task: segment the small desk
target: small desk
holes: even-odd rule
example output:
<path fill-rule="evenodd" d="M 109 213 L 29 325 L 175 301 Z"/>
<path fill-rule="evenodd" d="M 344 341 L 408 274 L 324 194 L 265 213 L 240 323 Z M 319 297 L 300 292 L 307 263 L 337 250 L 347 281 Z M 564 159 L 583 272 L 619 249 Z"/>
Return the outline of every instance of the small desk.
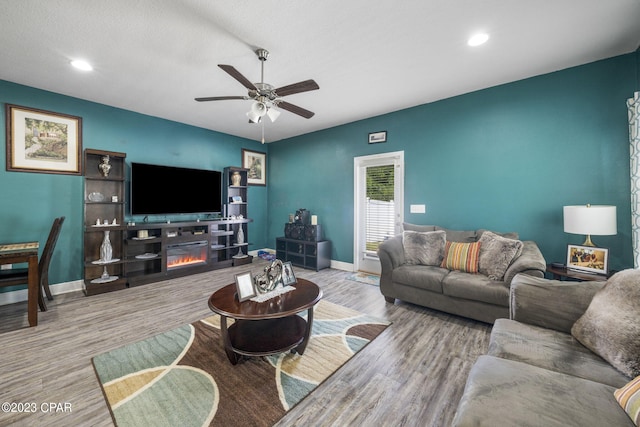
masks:
<path fill-rule="evenodd" d="M 39 281 L 38 262 L 38 242 L 24 242 L 26 243 L 6 244 L 11 246 L 16 245 L 17 249 L 11 249 L 4 251 L 0 250 L 0 264 L 5 264 L 28 263 L 28 321 L 30 327 L 37 326 L 38 306 Z"/>

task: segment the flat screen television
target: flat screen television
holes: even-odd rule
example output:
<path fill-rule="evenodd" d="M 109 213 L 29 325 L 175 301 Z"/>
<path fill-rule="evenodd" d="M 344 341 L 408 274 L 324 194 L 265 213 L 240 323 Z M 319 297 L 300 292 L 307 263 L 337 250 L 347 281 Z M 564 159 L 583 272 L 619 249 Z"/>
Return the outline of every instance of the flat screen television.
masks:
<path fill-rule="evenodd" d="M 171 214 L 221 213 L 222 202 L 221 185 L 222 175 L 221 171 L 205 170 L 131 162 L 130 200 L 130 211 L 132 215 Z"/>

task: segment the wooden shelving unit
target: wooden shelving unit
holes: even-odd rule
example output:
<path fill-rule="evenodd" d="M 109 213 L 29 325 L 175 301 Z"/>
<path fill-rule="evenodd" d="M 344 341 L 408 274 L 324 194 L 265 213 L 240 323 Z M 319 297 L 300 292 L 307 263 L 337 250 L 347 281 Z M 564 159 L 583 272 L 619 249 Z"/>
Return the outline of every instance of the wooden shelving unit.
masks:
<path fill-rule="evenodd" d="M 251 262 L 253 258 L 248 255 L 248 224 L 253 221 L 247 217 L 247 169 L 230 167 L 224 169 L 223 196 L 227 214 L 225 218 L 200 221 L 126 224 L 125 213 L 125 153 L 85 149 L 84 201 L 84 289 L 86 296 L 123 289 L 129 287 Z M 112 259 L 105 261 L 101 258 L 100 248 L 108 233 L 112 250 Z M 239 230 L 245 236 L 239 239 Z"/>
<path fill-rule="evenodd" d="M 89 149 L 84 152 L 85 157 L 84 192 L 84 237 L 83 245 L 84 267 L 84 291 L 87 296 L 115 290 L 124 289 L 127 285 L 127 280 L 124 276 L 123 233 L 124 229 L 125 163 L 126 153 Z M 100 248 L 107 234 L 111 243 L 112 251 L 112 260 L 101 263 Z"/>

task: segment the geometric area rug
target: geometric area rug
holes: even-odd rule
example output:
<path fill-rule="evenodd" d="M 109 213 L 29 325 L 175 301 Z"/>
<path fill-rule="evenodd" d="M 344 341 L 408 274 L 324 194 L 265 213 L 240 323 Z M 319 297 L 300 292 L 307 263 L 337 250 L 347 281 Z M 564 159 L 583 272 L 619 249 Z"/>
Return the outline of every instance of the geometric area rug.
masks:
<path fill-rule="evenodd" d="M 118 427 L 171 426 L 271 426 L 383 331 L 390 323 L 326 301 L 322 300 L 314 307 L 314 320 L 311 337 L 303 356 L 289 352 L 270 356 L 245 358 L 235 366 L 230 363 L 222 346 L 218 314 L 199 321 L 99 355 L 91 359 L 114 422 Z M 298 315 L 306 316 L 306 310 Z"/>

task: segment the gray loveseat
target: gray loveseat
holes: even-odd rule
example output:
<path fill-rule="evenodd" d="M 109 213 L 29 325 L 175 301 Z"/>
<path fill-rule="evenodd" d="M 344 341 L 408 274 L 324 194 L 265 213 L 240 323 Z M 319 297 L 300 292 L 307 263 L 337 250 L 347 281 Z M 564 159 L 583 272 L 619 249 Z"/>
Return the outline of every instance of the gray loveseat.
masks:
<path fill-rule="evenodd" d="M 640 294 L 637 290 L 622 296 L 616 301 L 603 301 L 603 282 L 564 282 L 519 275 L 513 281 L 511 289 L 511 319 L 498 319 L 493 326 L 487 355 L 480 356 L 472 368 L 453 423 L 455 427 L 484 426 L 498 427 L 505 426 L 553 427 L 580 426 L 635 426 L 614 396 L 614 391 L 625 385 L 640 372 L 640 353 L 638 349 L 640 322 L 637 301 Z M 640 271 L 626 273 L 635 281 L 629 288 L 640 289 Z M 607 361 L 580 343 L 585 342 L 597 352 L 611 353 L 611 361 Z M 595 319 L 588 328 L 577 327 L 580 322 L 581 326 Z M 613 333 L 609 334 L 605 325 L 609 322 Z M 592 340 L 591 335 L 601 340 L 600 344 Z M 632 372 L 623 373 L 621 369 Z"/>
<path fill-rule="evenodd" d="M 491 277 L 481 271 L 475 274 L 441 267 L 440 262 L 444 254 L 438 257 L 434 255 L 433 260 L 428 259 L 430 254 L 425 255 L 425 261 L 409 261 L 404 243 L 407 233 L 421 233 L 429 236 L 440 233 L 435 237 L 438 245 L 442 245 L 442 237 L 447 242 L 472 243 L 485 240 L 492 233 L 485 230 L 463 231 L 449 230 L 436 226 L 428 226 L 404 224 L 404 233 L 389 239 L 380 244 L 378 254 L 381 264 L 380 291 L 388 302 L 393 303 L 396 299 L 493 324 L 497 318 L 509 318 L 509 290 L 512 279 L 517 273 L 524 273 L 544 278 L 546 267 L 545 261 L 535 241 L 518 241 L 515 233 L 500 234 L 498 238 L 518 242 L 519 248 L 513 259 L 507 260 L 501 277 Z M 480 245 L 480 261 L 482 261 L 484 246 Z M 486 261 L 490 274 L 493 261 Z"/>

